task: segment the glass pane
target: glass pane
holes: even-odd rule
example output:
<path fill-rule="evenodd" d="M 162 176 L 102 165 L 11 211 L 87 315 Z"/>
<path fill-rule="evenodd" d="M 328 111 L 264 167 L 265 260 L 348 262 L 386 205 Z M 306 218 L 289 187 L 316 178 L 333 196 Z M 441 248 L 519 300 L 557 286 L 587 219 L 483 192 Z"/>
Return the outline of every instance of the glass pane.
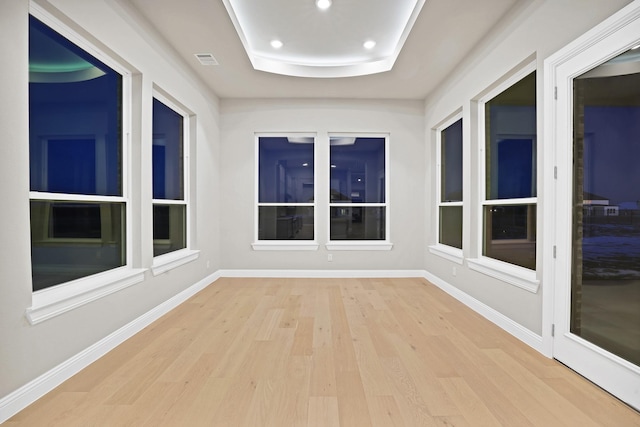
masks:
<path fill-rule="evenodd" d="M 463 211 L 462 206 L 442 206 L 440 209 L 440 219 L 439 242 L 442 244 L 454 247 L 462 250 L 462 213 Z"/>
<path fill-rule="evenodd" d="M 32 191 L 98 195 L 122 195 L 121 146 L 121 84 L 122 76 L 34 18 L 30 16 L 29 39 L 29 82 L 30 186 Z"/>
<path fill-rule="evenodd" d="M 314 240 L 314 208 L 310 206 L 261 206 L 258 211 L 259 219 L 258 240 Z"/>
<path fill-rule="evenodd" d="M 460 119 L 441 132 L 441 201 L 445 202 L 462 201 L 462 178 L 463 156 L 462 152 L 463 148 L 462 133 L 462 119 Z"/>
<path fill-rule="evenodd" d="M 314 199 L 314 139 L 310 137 L 293 138 L 281 137 L 259 137 L 259 203 L 312 203 Z"/>
<path fill-rule="evenodd" d="M 571 332 L 639 366 L 640 364 L 640 193 L 640 168 L 637 163 L 640 156 L 640 75 L 637 71 L 638 51 L 631 50 L 574 79 L 574 188 Z"/>
<path fill-rule="evenodd" d="M 159 205 L 157 204 L 153 206 L 153 248 L 154 256 L 160 255 L 180 249 L 186 248 L 186 205 Z"/>
<path fill-rule="evenodd" d="M 330 137 L 330 198 L 332 203 L 348 202 L 359 203 L 385 203 L 385 138 L 360 138 Z"/>
<path fill-rule="evenodd" d="M 486 200 L 523 198 L 536 197 L 536 76 L 535 71 L 485 104 L 486 156 Z"/>
<path fill-rule="evenodd" d="M 386 208 L 382 207 L 348 207 L 331 207 L 330 230 L 330 240 L 385 240 L 385 234 Z"/>
<path fill-rule="evenodd" d="M 536 204 L 527 205 L 504 205 L 484 206 L 484 248 L 483 255 L 506 262 L 534 270 L 536 269 Z"/>
<path fill-rule="evenodd" d="M 31 231 L 33 287 L 34 291 L 125 265 L 125 247 L 124 243 L 125 227 L 125 203 L 58 202 L 54 201 L 31 201 Z"/>
<path fill-rule="evenodd" d="M 152 148 L 153 164 L 153 199 L 159 199 L 184 200 L 184 191 L 183 126 L 183 117 L 160 101 L 153 99 L 153 144 Z"/>

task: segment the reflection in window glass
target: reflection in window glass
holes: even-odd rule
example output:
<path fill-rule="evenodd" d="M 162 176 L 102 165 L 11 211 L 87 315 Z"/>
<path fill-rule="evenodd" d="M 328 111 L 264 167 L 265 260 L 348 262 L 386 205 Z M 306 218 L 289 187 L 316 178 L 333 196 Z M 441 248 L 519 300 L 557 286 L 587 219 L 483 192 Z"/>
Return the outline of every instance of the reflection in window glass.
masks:
<path fill-rule="evenodd" d="M 121 178 L 121 75 L 79 48 L 34 18 L 30 16 L 29 65 L 30 159 L 31 191 L 116 196 L 122 195 Z"/>
<path fill-rule="evenodd" d="M 353 207 L 342 206 L 331 208 L 330 229 L 330 240 L 385 240 L 385 228 L 386 220 L 384 207 Z"/>
<path fill-rule="evenodd" d="M 450 246 L 455 248 L 462 249 L 462 214 L 463 210 L 462 206 L 440 206 L 440 216 L 439 243 Z"/>
<path fill-rule="evenodd" d="M 462 170 L 463 163 L 462 150 L 463 145 L 462 136 L 462 120 L 461 118 L 441 132 L 441 202 L 451 202 L 462 201 L 462 179 L 463 175 Z"/>
<path fill-rule="evenodd" d="M 125 265 L 124 224 L 125 203 L 30 201 L 33 290 L 38 290 Z"/>
<path fill-rule="evenodd" d="M 483 255 L 506 262 L 531 269 L 535 269 L 536 237 L 536 204 L 526 205 L 497 205 L 485 206 L 484 211 L 484 248 Z"/>
<path fill-rule="evenodd" d="M 484 220 L 483 255 L 492 258 L 530 269 L 536 269 L 536 149 L 536 73 L 532 72 L 485 103 L 485 150 L 486 192 L 484 204 Z M 501 204 L 493 204 L 494 200 L 500 200 Z"/>
<path fill-rule="evenodd" d="M 125 265 L 125 222 L 126 200 L 123 196 L 122 149 L 122 76 L 118 73 L 30 15 L 29 20 L 29 130 L 31 209 L 31 240 L 33 291 L 39 290 Z"/>
<path fill-rule="evenodd" d="M 152 186 L 153 190 L 153 254 L 157 256 L 182 249 L 187 248 L 187 229 L 186 225 L 187 211 L 187 203 L 185 199 L 185 187 L 184 144 L 185 140 L 184 117 L 154 97 L 153 104 Z M 169 199 L 174 203 L 168 204 Z"/>
<path fill-rule="evenodd" d="M 330 165 L 331 203 L 385 203 L 385 138 L 362 138 L 330 137 Z"/>
<path fill-rule="evenodd" d="M 258 227 L 257 234 L 258 240 L 315 240 L 314 221 L 314 207 L 315 199 L 314 176 L 314 137 L 258 137 Z"/>
<path fill-rule="evenodd" d="M 184 165 L 183 149 L 184 141 L 183 116 L 179 114 L 161 102 L 154 98 L 153 103 L 153 144 L 152 148 L 153 164 L 153 199 L 184 200 Z"/>
<path fill-rule="evenodd" d="M 312 206 L 261 206 L 259 209 L 259 221 L 258 240 L 313 240 L 314 210 Z"/>
<path fill-rule="evenodd" d="M 330 136 L 330 240 L 386 240 L 386 137 L 356 137 Z"/>
<path fill-rule="evenodd" d="M 571 332 L 592 343 L 640 367 L 640 168 L 637 163 L 640 158 L 640 74 L 638 70 L 638 49 L 627 51 L 574 79 L 573 84 L 574 123 L 573 166 L 573 227 L 571 313 Z"/>
<path fill-rule="evenodd" d="M 535 168 L 536 146 L 536 96 L 535 73 L 532 73 L 489 101 L 485 105 L 486 157 L 486 200 L 504 199 L 527 198 L 536 196 L 536 172 Z"/>
<path fill-rule="evenodd" d="M 166 205 L 154 204 L 153 209 L 153 252 L 155 257 L 164 254 L 181 249 L 186 248 L 186 206 L 178 204 Z"/>

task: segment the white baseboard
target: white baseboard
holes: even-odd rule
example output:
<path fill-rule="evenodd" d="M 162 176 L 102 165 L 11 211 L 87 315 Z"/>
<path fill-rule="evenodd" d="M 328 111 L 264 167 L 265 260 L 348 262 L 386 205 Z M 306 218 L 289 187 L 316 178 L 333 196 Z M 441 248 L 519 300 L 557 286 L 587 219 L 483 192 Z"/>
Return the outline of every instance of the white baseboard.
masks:
<path fill-rule="evenodd" d="M 423 277 L 427 280 L 470 308 L 523 342 L 544 355 L 543 338 L 506 316 L 469 295 L 429 272 L 423 271 Z"/>
<path fill-rule="evenodd" d="M 0 424 L 7 420 L 101 357 L 185 301 L 221 277 L 218 271 L 193 285 L 124 326 L 57 366 L 6 396 L 0 400 Z"/>
<path fill-rule="evenodd" d="M 397 278 L 424 277 L 425 270 L 276 270 L 278 269 L 268 270 L 264 270 L 219 270 L 220 277 L 275 278 Z"/>
<path fill-rule="evenodd" d="M 64 362 L 15 391 L 0 400 L 0 423 L 2 423 L 46 394 L 147 326 L 217 280 L 222 277 L 309 278 L 395 278 L 418 277 L 424 278 L 484 317 L 538 351 L 544 354 L 542 337 L 537 335 L 500 313 L 430 273 L 423 270 L 219 270 L 166 301 Z"/>

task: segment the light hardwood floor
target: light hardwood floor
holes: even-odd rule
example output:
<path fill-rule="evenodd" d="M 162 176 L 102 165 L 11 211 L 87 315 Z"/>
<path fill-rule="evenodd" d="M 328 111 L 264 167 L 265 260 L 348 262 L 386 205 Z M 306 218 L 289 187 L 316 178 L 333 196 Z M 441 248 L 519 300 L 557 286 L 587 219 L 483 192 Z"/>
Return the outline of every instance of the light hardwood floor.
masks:
<path fill-rule="evenodd" d="M 422 279 L 221 279 L 11 419 L 6 426 L 278 426 L 382 426 L 640 426 L 640 414 L 554 360 L 547 359 Z"/>

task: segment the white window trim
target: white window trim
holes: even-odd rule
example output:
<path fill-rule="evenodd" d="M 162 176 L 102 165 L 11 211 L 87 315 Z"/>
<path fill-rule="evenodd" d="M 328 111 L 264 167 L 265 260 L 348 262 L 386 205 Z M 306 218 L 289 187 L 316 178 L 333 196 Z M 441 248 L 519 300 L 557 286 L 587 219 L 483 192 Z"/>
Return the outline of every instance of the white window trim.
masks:
<path fill-rule="evenodd" d="M 327 145 L 333 137 L 374 138 L 385 138 L 385 203 L 331 203 L 329 200 L 327 211 L 327 242 L 325 246 L 327 250 L 360 251 L 358 250 L 373 251 L 384 251 L 391 250 L 393 246 L 391 242 L 390 235 L 391 216 L 390 211 L 390 161 L 389 145 L 390 133 L 342 132 L 343 133 L 328 132 Z M 333 207 L 385 207 L 385 240 L 331 240 L 330 220 L 331 216 L 330 212 Z M 330 144 L 327 148 L 328 155 L 326 167 L 329 193 L 331 188 L 330 179 L 331 159 L 330 150 Z"/>
<path fill-rule="evenodd" d="M 443 244 L 437 243 L 437 244 L 429 246 L 429 251 L 433 254 L 441 257 L 461 265 L 464 263 L 464 257 L 463 250 Z"/>
<path fill-rule="evenodd" d="M 154 87 L 151 100 L 156 99 L 171 109 L 182 117 L 183 137 L 182 145 L 183 153 L 183 200 L 165 199 L 152 199 L 152 206 L 158 205 L 180 205 L 185 206 L 185 219 L 186 223 L 185 230 L 185 239 L 186 243 L 185 248 L 174 251 L 154 257 L 152 269 L 154 275 L 157 275 L 195 259 L 190 255 L 187 256 L 188 260 L 177 264 L 173 262 L 166 263 L 164 260 L 173 258 L 165 256 L 177 252 L 198 252 L 193 250 L 192 233 L 193 220 L 191 216 L 192 212 L 190 200 L 191 189 L 190 185 L 191 181 L 190 158 L 191 135 L 190 131 L 191 127 L 192 114 L 185 106 L 164 93 L 161 89 Z M 182 254 L 177 257 L 182 258 Z"/>
<path fill-rule="evenodd" d="M 254 239 L 251 244 L 253 251 L 314 251 L 318 249 L 319 245 L 317 242 L 317 220 L 318 216 L 317 205 L 318 193 L 317 189 L 318 175 L 317 163 L 318 155 L 318 137 L 317 132 L 256 132 L 254 136 Z M 313 179 L 314 185 L 314 194 L 313 203 L 259 203 L 260 178 L 259 173 L 259 142 L 261 137 L 304 137 L 313 138 L 314 150 L 314 175 Z M 314 213 L 314 236 L 313 240 L 260 240 L 258 235 L 259 231 L 259 208 L 265 206 L 282 206 L 305 207 L 313 207 Z"/>
<path fill-rule="evenodd" d="M 125 265 L 120 267 L 33 292 L 31 306 L 27 308 L 25 314 L 29 322 L 33 325 L 65 313 L 86 304 L 130 286 L 143 281 L 145 269 L 132 269 L 133 247 L 131 226 L 127 226 L 124 245 L 126 252 Z M 87 201 L 121 202 L 125 203 L 125 224 L 131 224 L 132 210 L 130 197 L 131 189 L 130 170 L 131 144 L 130 140 L 132 89 L 132 72 L 68 27 L 37 3 L 30 1 L 29 6 L 29 13 L 36 18 L 73 43 L 111 68 L 122 76 L 122 136 L 122 196 L 102 196 L 39 192 L 29 192 L 30 200 Z"/>
<path fill-rule="evenodd" d="M 200 250 L 192 250 L 188 248 L 185 248 L 154 257 L 151 269 L 153 276 L 157 276 L 195 260 L 199 258 Z"/>
<path fill-rule="evenodd" d="M 32 305 L 26 311 L 26 317 L 32 326 L 111 294 L 143 281 L 146 269 L 134 269 L 124 266 L 101 273 L 85 277 L 34 292 L 32 298 Z"/>
<path fill-rule="evenodd" d="M 482 256 L 478 258 L 467 259 L 467 263 L 470 269 L 510 284 L 535 294 L 538 292 L 540 281 L 538 280 L 536 271 L 498 260 L 488 257 Z"/>
<path fill-rule="evenodd" d="M 435 209 L 433 225 L 433 231 L 436 243 L 429 246 L 429 251 L 434 254 L 459 264 L 463 264 L 464 257 L 462 248 L 456 248 L 440 243 L 440 208 L 458 206 L 463 207 L 464 214 L 464 187 L 463 190 L 463 200 L 454 202 L 441 202 L 441 196 L 442 174 L 442 132 L 459 120 L 463 120 L 463 135 L 462 154 L 464 160 L 464 127 L 463 112 L 460 108 L 459 110 L 434 128 L 436 144 L 436 154 L 435 159 L 436 163 L 435 192 Z M 464 186 L 464 169 L 463 167 L 462 175 L 463 188 Z M 464 232 L 464 220 L 462 226 L 462 232 Z"/>
<path fill-rule="evenodd" d="M 477 249 L 478 258 L 468 259 L 468 265 L 472 269 L 487 275 L 531 292 L 537 293 L 539 286 L 539 281 L 537 277 L 537 268 L 533 270 L 491 258 L 483 255 L 484 235 L 484 207 L 490 205 L 518 205 L 535 204 L 538 208 L 537 197 L 527 198 L 486 200 L 486 161 L 485 150 L 486 144 L 485 121 L 485 104 L 533 72 L 537 71 L 537 61 L 533 59 L 517 70 L 492 89 L 477 99 L 477 123 L 478 129 L 477 133 L 479 165 L 476 190 L 480 200 L 477 209 L 477 215 L 480 220 L 476 231 L 478 245 Z M 533 167 L 537 167 L 537 158 L 540 154 L 538 149 L 533 160 Z M 540 173 L 536 170 L 537 189 L 540 182 Z M 540 264 L 540 259 L 536 256 L 536 265 Z M 540 231 L 537 223 L 536 234 Z M 539 221 L 540 216 L 536 215 L 536 221 Z"/>

